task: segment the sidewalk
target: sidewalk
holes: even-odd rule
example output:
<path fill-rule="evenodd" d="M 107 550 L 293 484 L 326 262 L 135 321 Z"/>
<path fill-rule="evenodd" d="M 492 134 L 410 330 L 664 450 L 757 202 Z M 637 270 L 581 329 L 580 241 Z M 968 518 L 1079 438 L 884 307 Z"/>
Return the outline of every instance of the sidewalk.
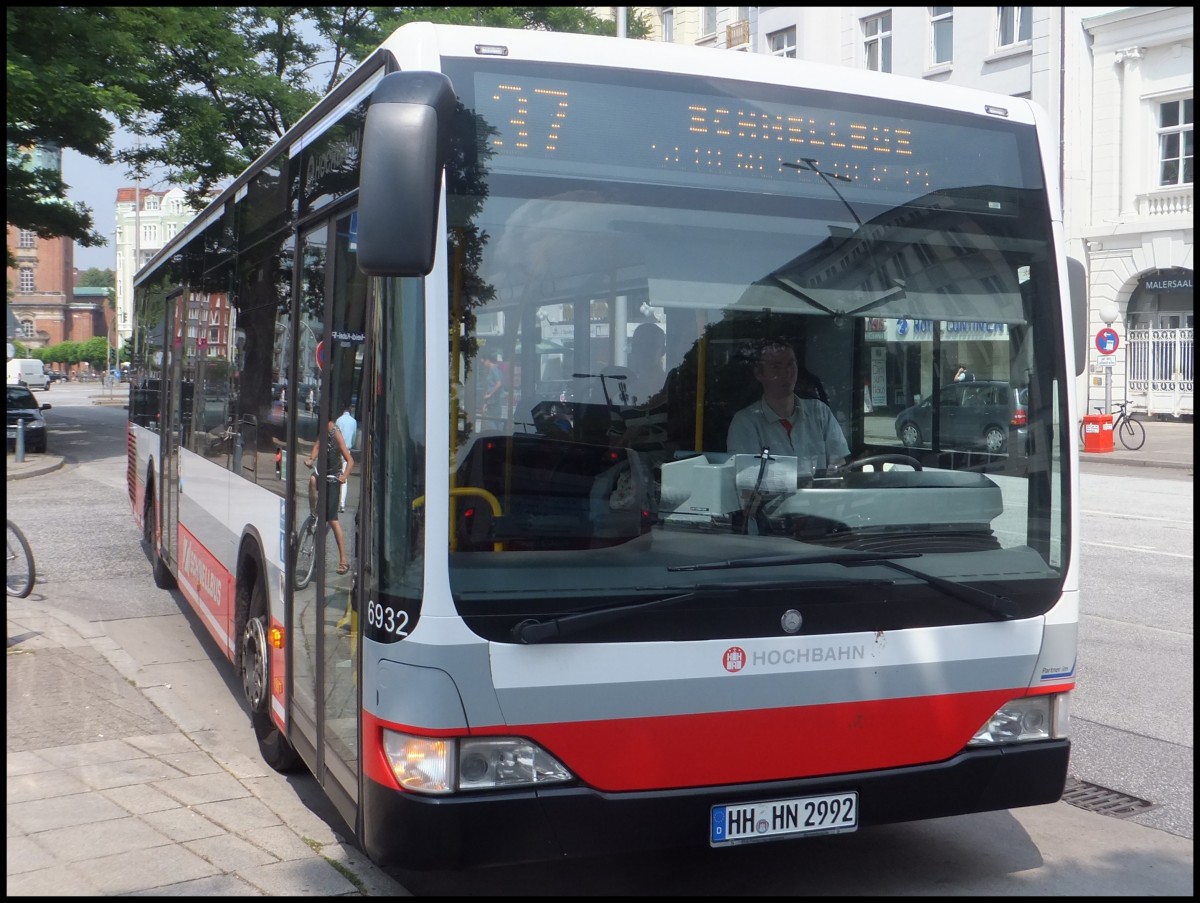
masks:
<path fill-rule="evenodd" d="M 1193 436 L 1193 423 L 1189 420 L 1184 421 L 1145 420 L 1141 421 L 1146 431 L 1146 441 L 1142 448 L 1136 451 L 1130 451 L 1123 446 L 1118 437 L 1114 435 L 1114 450 L 1110 452 L 1081 452 L 1080 457 L 1081 462 L 1118 464 L 1142 467 L 1159 467 L 1184 470 L 1193 472 L 1194 451 Z"/>
<path fill-rule="evenodd" d="M 337 834 L 299 798 L 293 782 L 223 741 L 206 714 L 188 710 L 185 692 L 154 681 L 151 669 L 138 664 L 97 624 L 86 623 L 65 612 L 46 608 L 38 601 L 8 600 L 6 882 L 8 895 L 127 895 L 374 896 L 406 894 L 403 888 Z"/>

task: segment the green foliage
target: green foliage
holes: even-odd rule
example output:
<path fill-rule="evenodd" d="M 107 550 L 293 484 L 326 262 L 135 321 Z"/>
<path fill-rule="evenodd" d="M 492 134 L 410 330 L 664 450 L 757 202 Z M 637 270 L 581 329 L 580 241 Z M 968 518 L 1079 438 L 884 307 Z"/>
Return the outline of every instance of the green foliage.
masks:
<path fill-rule="evenodd" d="M 90 208 L 68 202 L 60 170 L 36 166 L 29 148 L 70 148 L 107 163 L 111 158 L 112 115 L 123 122 L 138 103 L 131 89 L 136 48 L 129 40 L 129 35 L 113 24 L 120 12 L 105 7 L 26 7 L 7 8 L 7 218 L 9 224 L 32 231 L 44 238 L 67 236 L 86 246 L 102 246 L 107 242 L 94 228 Z"/>
<path fill-rule="evenodd" d="M 128 6 L 124 7 L 10 7 L 7 11 L 8 143 L 8 222 L 44 237 L 67 236 L 88 247 L 107 243 L 94 229 L 90 209 L 66 202 L 67 187 L 55 169 L 32 169 L 24 146 L 71 148 L 98 161 L 126 164 L 129 178 L 148 178 L 152 168 L 165 167 L 167 182 L 184 187 L 198 209 L 206 205 L 209 191 L 245 169 L 402 23 L 420 21 L 614 35 L 615 22 L 601 20 L 586 7 L 230 7 Z M 114 121 L 141 136 L 136 147 L 114 153 L 112 146 Z M 628 19 L 629 37 L 645 37 L 650 28 L 636 11 Z"/>
<path fill-rule="evenodd" d="M 125 10 L 129 20 L 146 37 L 141 64 L 146 78 L 142 96 L 144 112 L 136 130 L 148 139 L 138 147 L 118 155 L 138 173 L 152 166 L 165 166 L 167 182 L 187 187 L 190 201 L 203 207 L 209 190 L 244 169 L 304 114 L 320 96 L 309 84 L 309 72 L 322 61 L 320 44 L 304 37 L 303 25 L 308 21 L 304 7 L 143 7 Z"/>
<path fill-rule="evenodd" d="M 77 287 L 98 287 L 115 288 L 115 275 L 112 269 L 92 267 L 81 272 L 77 283 Z"/>
<path fill-rule="evenodd" d="M 79 361 L 87 362 L 92 368 L 101 370 L 106 369 L 106 362 L 109 357 L 109 344 L 105 338 L 97 336 L 79 344 Z"/>

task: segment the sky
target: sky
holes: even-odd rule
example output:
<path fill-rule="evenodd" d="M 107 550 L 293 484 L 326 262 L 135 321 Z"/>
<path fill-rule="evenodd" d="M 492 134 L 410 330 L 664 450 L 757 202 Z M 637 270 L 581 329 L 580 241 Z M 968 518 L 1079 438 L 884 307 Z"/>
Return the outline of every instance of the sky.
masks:
<path fill-rule="evenodd" d="M 115 210 L 117 191 L 120 187 L 133 187 L 134 179 L 128 177 L 126 167 L 121 164 L 106 165 L 67 148 L 63 153 L 63 178 L 68 186 L 67 199 L 72 202 L 80 202 L 91 208 L 95 230 L 107 239 L 108 245 L 88 249 L 76 243 L 74 253 L 74 266 L 82 271 L 91 268 L 116 269 L 115 231 L 116 227 Z M 118 131 L 114 133 L 114 149 L 120 149 L 132 145 L 134 136 Z M 158 185 L 144 182 L 143 187 L 167 188 L 166 184 Z"/>

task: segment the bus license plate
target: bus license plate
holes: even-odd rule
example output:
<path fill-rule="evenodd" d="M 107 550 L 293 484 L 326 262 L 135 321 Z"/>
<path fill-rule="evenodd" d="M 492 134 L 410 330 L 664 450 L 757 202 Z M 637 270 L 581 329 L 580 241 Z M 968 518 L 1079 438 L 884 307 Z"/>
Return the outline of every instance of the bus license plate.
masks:
<path fill-rule="evenodd" d="M 768 840 L 791 836 L 842 833 L 856 831 L 858 824 L 858 806 L 857 791 L 816 796 L 713 806 L 711 812 L 710 845 L 714 847 Z"/>

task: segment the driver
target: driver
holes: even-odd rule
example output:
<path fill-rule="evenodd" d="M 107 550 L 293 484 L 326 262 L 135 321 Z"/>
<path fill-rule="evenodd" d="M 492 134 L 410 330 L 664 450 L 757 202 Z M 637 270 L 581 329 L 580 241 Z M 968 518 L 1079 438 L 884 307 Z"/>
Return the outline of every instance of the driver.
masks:
<path fill-rule="evenodd" d="M 827 470 L 842 466 L 849 454 L 849 448 L 840 426 L 828 405 L 818 399 L 800 397 L 795 392 L 799 369 L 794 349 L 785 343 L 769 341 L 756 348 L 753 375 L 762 387 L 762 396 L 759 400 L 737 412 L 732 419 L 727 436 L 727 451 L 732 454 L 760 454 L 765 447 L 775 454 L 811 459 L 816 470 Z"/>

